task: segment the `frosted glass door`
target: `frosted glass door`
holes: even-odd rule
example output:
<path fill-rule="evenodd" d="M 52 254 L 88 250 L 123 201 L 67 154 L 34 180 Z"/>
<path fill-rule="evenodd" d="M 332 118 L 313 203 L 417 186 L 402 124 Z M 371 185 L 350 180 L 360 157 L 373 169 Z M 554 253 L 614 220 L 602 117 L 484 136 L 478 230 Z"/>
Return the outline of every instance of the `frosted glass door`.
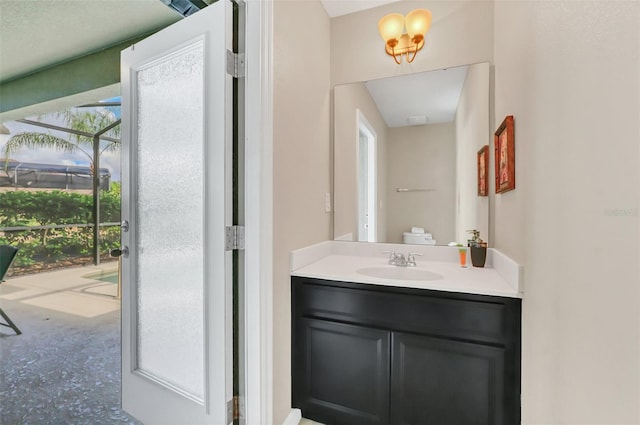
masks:
<path fill-rule="evenodd" d="M 174 55 L 137 72 L 138 124 L 136 153 L 137 159 L 137 197 L 134 207 L 137 225 L 136 251 L 137 341 L 137 367 L 139 371 L 169 386 L 174 386 L 201 403 L 204 395 L 203 333 L 204 313 L 204 174 L 203 161 L 204 149 L 202 103 L 204 94 L 203 79 L 203 43 L 199 41 Z M 168 119 L 175 109 L 183 112 L 180 120 Z"/>
<path fill-rule="evenodd" d="M 123 244 L 128 247 L 128 256 L 123 259 L 123 316 L 122 349 L 123 408 L 144 423 L 192 424 L 197 423 L 224 424 L 226 420 L 226 400 L 230 398 L 230 372 L 226 366 L 230 358 L 230 323 L 227 319 L 231 306 L 229 295 L 231 255 L 225 252 L 224 231 L 229 213 L 227 205 L 229 134 L 227 126 L 231 84 L 224 65 L 230 38 L 230 3 L 222 0 L 122 52 L 123 139 L 123 219 L 129 223 L 129 229 L 122 234 Z"/>

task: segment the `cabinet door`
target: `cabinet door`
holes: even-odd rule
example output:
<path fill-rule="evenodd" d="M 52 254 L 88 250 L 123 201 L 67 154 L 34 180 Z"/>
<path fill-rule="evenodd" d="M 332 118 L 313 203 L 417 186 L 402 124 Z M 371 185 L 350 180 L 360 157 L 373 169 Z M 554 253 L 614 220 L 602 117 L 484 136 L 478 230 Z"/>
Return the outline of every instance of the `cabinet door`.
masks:
<path fill-rule="evenodd" d="M 384 424 L 389 423 L 389 407 L 390 332 L 340 323 L 303 318 L 299 318 L 296 323 L 293 357 L 293 405 L 301 409 L 306 418 L 333 425 Z"/>
<path fill-rule="evenodd" d="M 503 412 L 504 396 L 504 348 L 437 338 L 399 333 L 393 333 L 392 340 L 391 415 L 391 423 L 395 425 L 458 425 L 475 424 L 499 425 L 506 423 Z"/>

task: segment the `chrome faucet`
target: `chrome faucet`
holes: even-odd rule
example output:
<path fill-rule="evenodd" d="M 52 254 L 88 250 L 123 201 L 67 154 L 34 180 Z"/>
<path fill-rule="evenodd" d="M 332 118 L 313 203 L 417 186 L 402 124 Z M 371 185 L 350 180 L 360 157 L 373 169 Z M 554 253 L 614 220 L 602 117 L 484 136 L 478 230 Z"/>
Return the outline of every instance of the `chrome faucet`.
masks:
<path fill-rule="evenodd" d="M 388 265 L 394 265 L 400 267 L 414 267 L 417 265 L 415 260 L 415 256 L 421 256 L 424 254 L 416 253 L 409 253 L 406 258 L 402 253 L 398 253 L 394 251 L 382 251 L 389 254 Z"/>
<path fill-rule="evenodd" d="M 383 251 L 383 253 L 389 253 L 390 255 L 388 260 L 388 264 L 397 266 L 401 267 L 405 267 L 408 266 L 407 261 L 402 253 L 398 253 L 394 251 Z"/>
<path fill-rule="evenodd" d="M 406 267 L 408 264 L 406 259 L 403 254 L 399 253 L 396 255 L 395 265 L 399 267 Z"/>
<path fill-rule="evenodd" d="M 394 251 L 383 251 L 383 253 L 387 253 L 391 255 L 389 255 L 388 264 L 391 265 L 396 265 L 397 256 L 398 254 Z"/>

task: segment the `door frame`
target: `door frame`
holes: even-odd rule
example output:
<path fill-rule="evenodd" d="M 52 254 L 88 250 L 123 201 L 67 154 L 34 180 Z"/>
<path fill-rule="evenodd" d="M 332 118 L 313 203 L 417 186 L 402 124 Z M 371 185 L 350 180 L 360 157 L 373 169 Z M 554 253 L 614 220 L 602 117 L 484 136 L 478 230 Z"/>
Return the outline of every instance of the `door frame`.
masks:
<path fill-rule="evenodd" d="M 247 424 L 273 424 L 273 377 L 272 373 L 273 333 L 272 325 L 273 291 L 273 230 L 272 226 L 273 210 L 273 7 L 273 0 L 244 1 L 246 15 L 245 52 L 246 67 L 245 73 L 245 222 L 247 230 L 245 236 L 245 297 L 244 301 L 245 345 L 245 398 L 246 414 L 243 422 Z"/>

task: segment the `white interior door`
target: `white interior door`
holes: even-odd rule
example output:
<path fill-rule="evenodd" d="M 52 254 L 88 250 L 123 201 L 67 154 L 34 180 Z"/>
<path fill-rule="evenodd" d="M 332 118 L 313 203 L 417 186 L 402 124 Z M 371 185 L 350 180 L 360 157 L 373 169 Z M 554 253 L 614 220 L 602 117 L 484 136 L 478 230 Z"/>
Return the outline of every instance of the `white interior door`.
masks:
<path fill-rule="evenodd" d="M 358 185 L 358 241 L 369 241 L 370 228 L 369 227 L 369 201 L 368 197 L 369 193 L 369 171 L 368 167 L 369 163 L 369 142 L 366 135 L 360 130 L 358 138 L 358 150 L 357 148 L 358 161 L 357 175 Z"/>
<path fill-rule="evenodd" d="M 374 129 L 359 109 L 356 109 L 356 120 L 358 132 L 357 148 L 358 164 L 357 170 L 358 190 L 358 241 L 377 242 L 377 215 L 376 211 L 377 199 L 377 135 Z"/>
<path fill-rule="evenodd" d="M 226 424 L 226 403 L 232 393 L 231 310 L 231 254 L 225 251 L 225 227 L 231 220 L 230 142 L 231 78 L 226 73 L 226 51 L 231 46 L 232 29 L 231 25 L 232 9 L 229 0 L 220 0 L 201 11 L 157 33 L 122 52 L 122 115 L 123 121 L 122 218 L 130 224 L 127 231 L 123 225 L 122 242 L 129 252 L 122 258 L 122 408 L 145 424 Z"/>

